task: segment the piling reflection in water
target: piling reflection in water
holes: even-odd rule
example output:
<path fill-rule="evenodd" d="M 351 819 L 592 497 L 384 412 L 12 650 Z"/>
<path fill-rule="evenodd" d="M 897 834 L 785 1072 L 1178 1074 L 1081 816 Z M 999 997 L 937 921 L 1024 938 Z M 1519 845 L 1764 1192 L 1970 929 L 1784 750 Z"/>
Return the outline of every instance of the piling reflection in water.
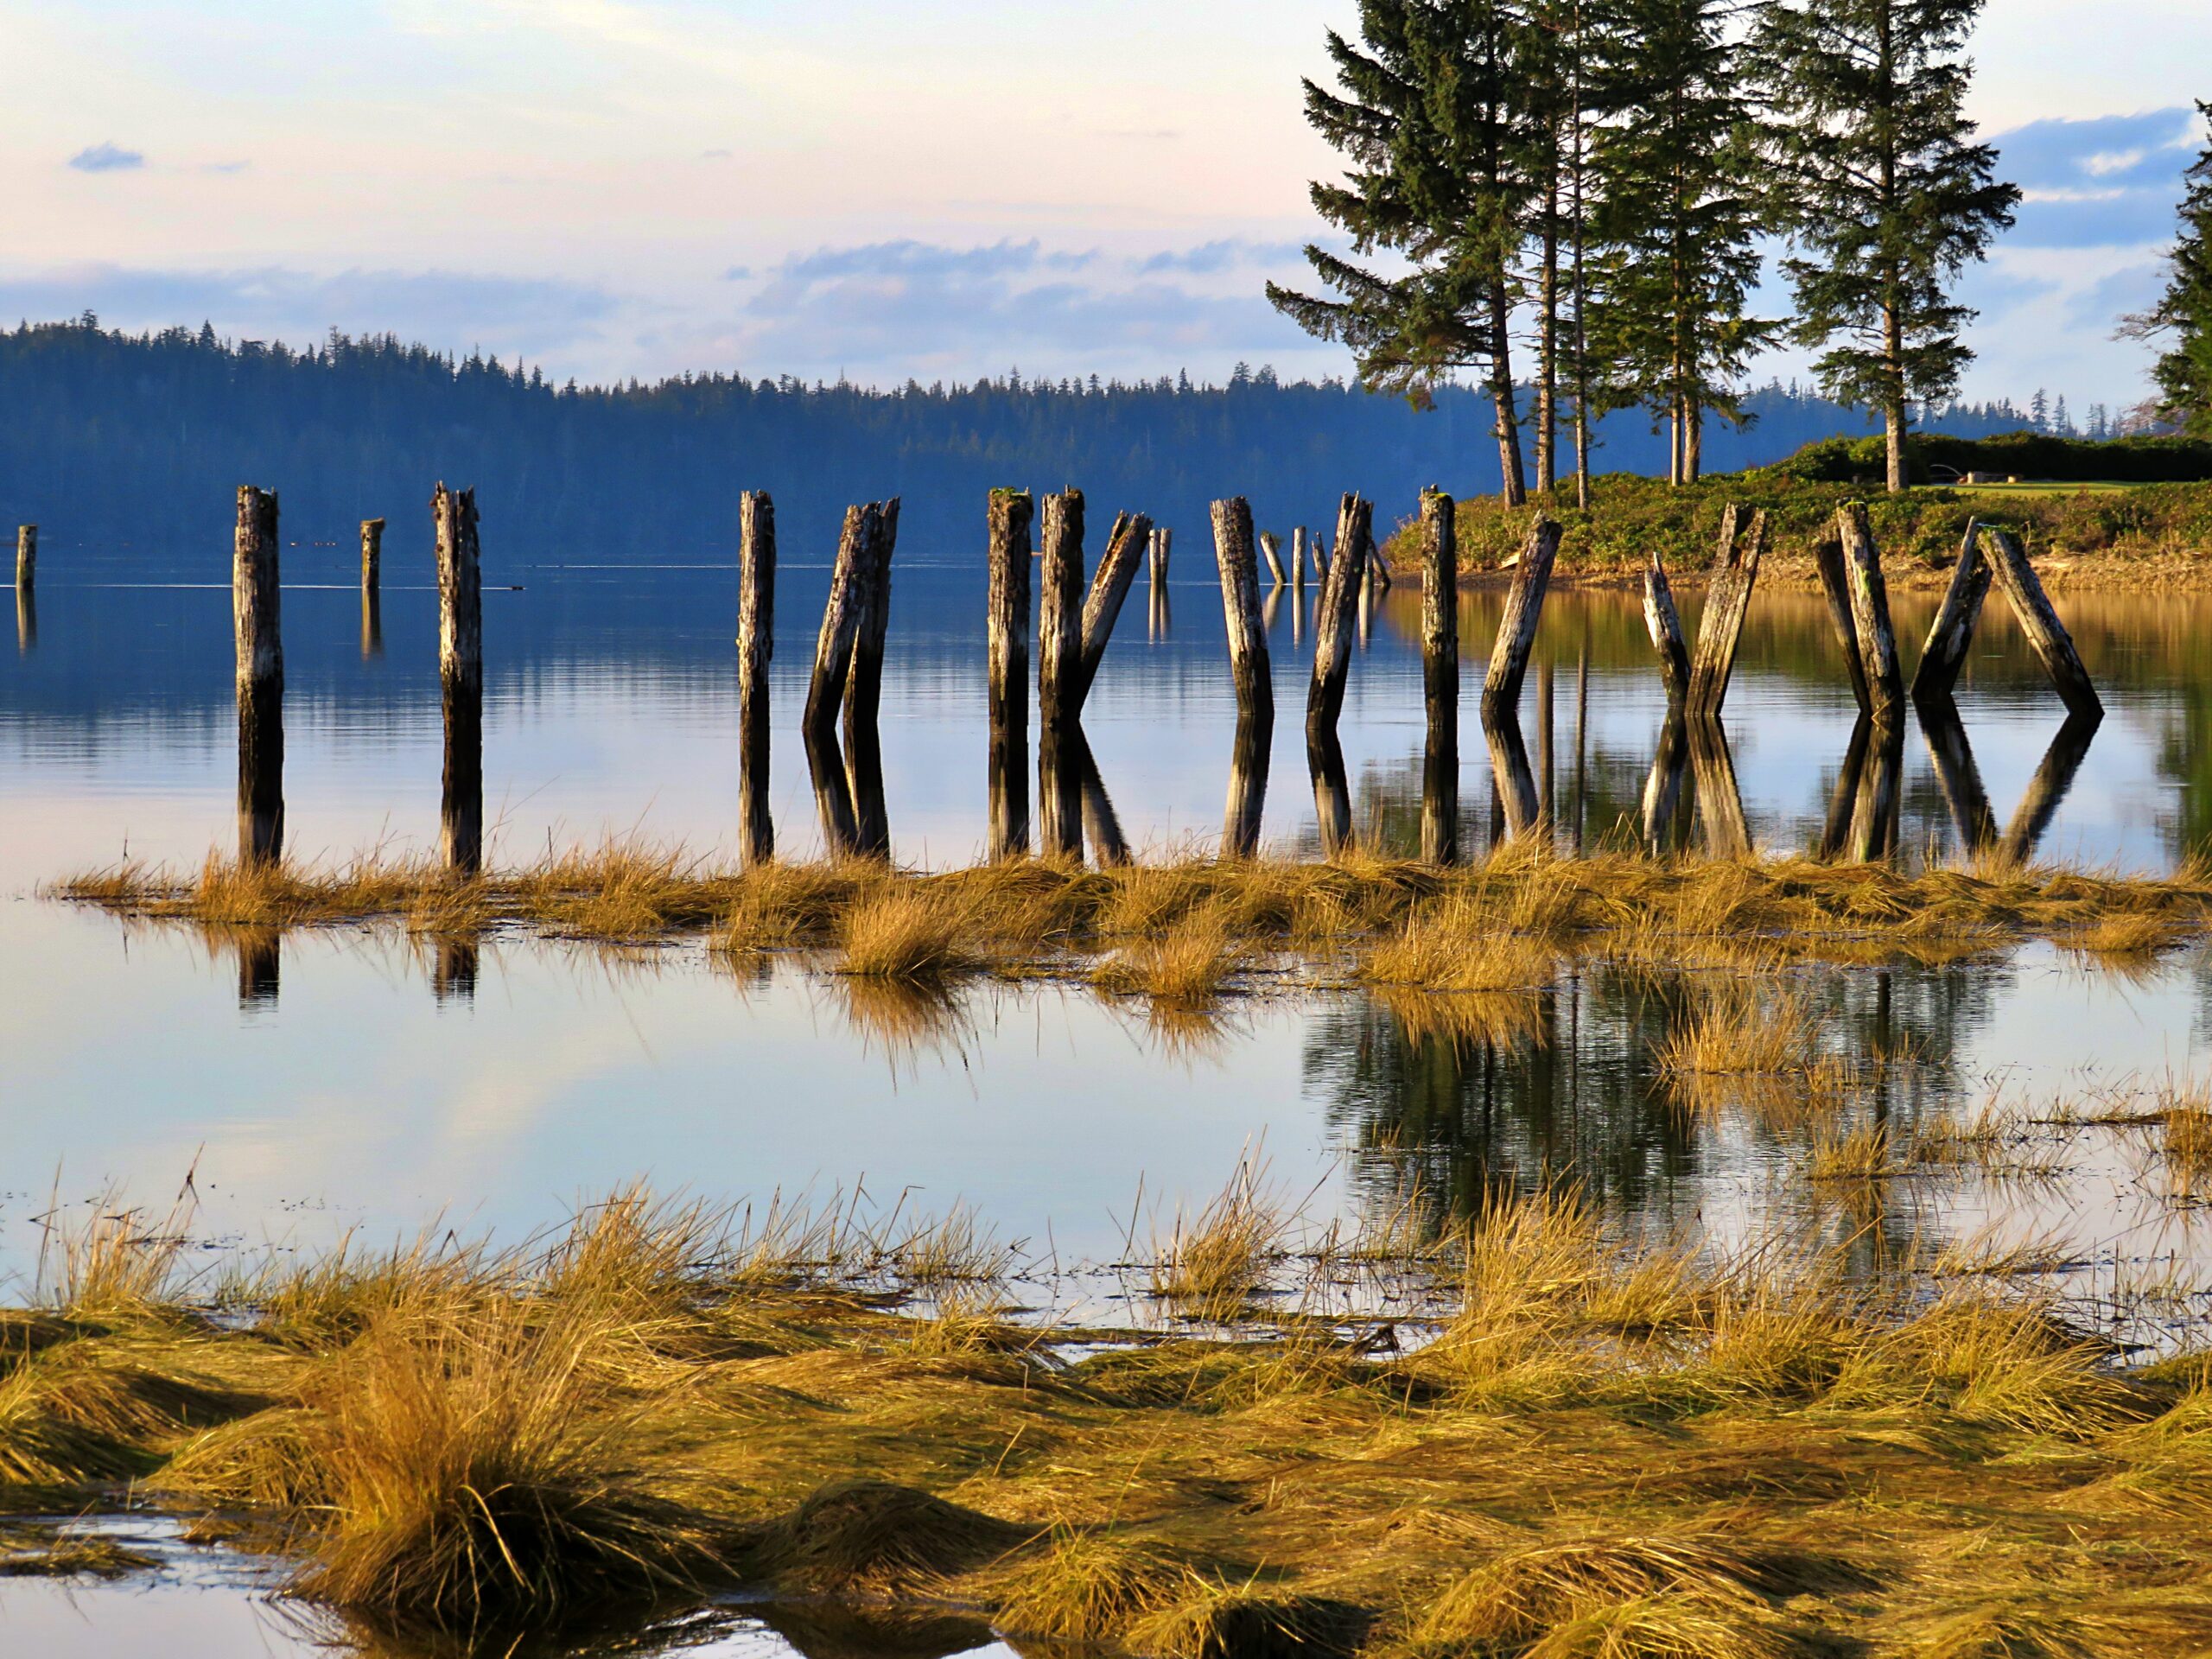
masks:
<path fill-rule="evenodd" d="M 282 935 L 278 930 L 266 928 L 226 929 L 226 940 L 237 953 L 238 1007 L 243 1010 L 275 1007 L 279 999 Z"/>
<path fill-rule="evenodd" d="M 1333 726 L 1318 734 L 1308 734 L 1307 755 L 1324 856 L 1333 861 L 1351 851 L 1354 844 L 1352 804 L 1342 748 Z"/>
<path fill-rule="evenodd" d="M 447 676 L 442 684 L 444 739 L 441 811 L 441 845 L 447 867 L 462 875 L 474 874 L 482 868 L 484 804 L 482 684 L 464 676 Z"/>
<path fill-rule="evenodd" d="M 857 817 L 846 766 L 833 727 L 810 723 L 803 728 L 802 737 L 825 849 L 832 860 L 858 856 L 861 844 Z"/>
<path fill-rule="evenodd" d="M 1222 844 L 1223 856 L 1243 860 L 1257 855 L 1268 775 L 1273 730 L 1272 704 L 1240 714 L 1234 741 Z"/>
<path fill-rule="evenodd" d="M 1544 824 L 1535 782 L 1516 709 L 1509 703 L 1485 711 L 1482 721 L 1489 752 L 1494 787 L 1494 838 L 1501 832 L 1503 839 L 1519 840 L 1535 836 Z"/>
<path fill-rule="evenodd" d="M 2022 861 L 2032 857 L 2051 821 L 2070 791 L 2103 719 L 2101 709 L 2069 715 L 2054 737 L 2006 830 L 2003 845 L 2006 856 Z"/>
<path fill-rule="evenodd" d="M 365 662 L 381 658 L 385 653 L 381 608 L 380 588 L 365 588 L 361 593 L 360 656 Z"/>
<path fill-rule="evenodd" d="M 36 649 L 38 639 L 38 623 L 35 593 L 33 588 L 20 586 L 16 589 L 16 603 L 19 654 L 29 655 Z"/>
<path fill-rule="evenodd" d="M 451 1001 L 472 1002 L 475 997 L 480 971 L 480 947 L 474 940 L 441 939 L 435 942 L 431 967 L 431 987 L 435 1001 L 441 1004 Z"/>

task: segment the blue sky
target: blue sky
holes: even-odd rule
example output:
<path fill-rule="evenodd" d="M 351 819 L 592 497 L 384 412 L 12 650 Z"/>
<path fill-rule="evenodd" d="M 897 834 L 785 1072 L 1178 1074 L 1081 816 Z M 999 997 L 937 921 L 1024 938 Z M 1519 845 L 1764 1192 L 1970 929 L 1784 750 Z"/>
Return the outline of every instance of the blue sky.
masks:
<path fill-rule="evenodd" d="M 1333 159 L 1302 124 L 1296 79 L 1322 68 L 1322 30 L 1351 22 L 1351 0 L 1094 1 L 626 0 L 0 0 L 12 81 L 0 118 L 11 220 L 0 250 L 0 315 L 59 316 L 87 308 L 130 327 L 209 319 L 225 334 L 306 340 L 333 324 L 524 356 L 558 375 L 602 378 L 709 367 L 885 381 L 995 372 L 1219 374 L 1239 358 L 1306 374 L 1342 371 L 1342 354 L 1299 335 L 1258 297 L 1262 279 L 1298 273 L 1297 246 L 1318 232 L 1305 188 Z M 2197 128 L 2189 111 L 2212 54 L 2212 10 L 2197 0 L 2105 0 L 2088 28 L 2079 0 L 1993 0 L 1978 41 L 1975 112 L 2029 194 L 2018 229 L 1966 289 L 1981 312 L 1969 393 L 2130 404 L 2142 394 L 2144 349 L 2110 339 L 2116 317 L 2147 299 Z"/>

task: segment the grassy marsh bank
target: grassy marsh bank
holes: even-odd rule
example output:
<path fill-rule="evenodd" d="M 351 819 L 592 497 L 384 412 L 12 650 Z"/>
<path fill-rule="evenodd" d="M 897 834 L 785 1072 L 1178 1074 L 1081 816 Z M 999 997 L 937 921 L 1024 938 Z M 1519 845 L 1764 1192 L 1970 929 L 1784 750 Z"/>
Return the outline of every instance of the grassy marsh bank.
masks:
<path fill-rule="evenodd" d="M 2212 1464 L 2212 1400 L 2198 1355 L 2129 1371 L 2036 1300 L 1911 1258 L 1845 1269 L 1850 1245 L 1815 1228 L 1727 1250 L 1622 1243 L 1574 1202 L 1541 1196 L 1493 1205 L 1456 1228 L 1300 1238 L 1249 1174 L 1124 1268 L 1153 1319 L 1129 1332 L 1060 1331 L 1017 1315 L 1014 1261 L 972 1217 L 865 1229 L 836 1208 L 728 1213 L 620 1192 L 547 1243 L 506 1254 L 451 1245 L 339 1253 L 193 1283 L 177 1230 L 111 1211 L 67 1241 L 34 1304 L 0 1315 L 0 1495 L 16 1510 L 149 1501 L 186 1518 L 198 1537 L 272 1555 L 296 1593 L 387 1641 L 468 1630 L 501 1653 L 529 1633 L 667 1611 L 726 1589 L 984 1616 L 1018 1643 L 1072 1639 L 1170 1659 L 1251 1654 L 1732 1656 L 2176 1652 L 2212 1642 L 2212 1516 L 2196 1495 Z M 1368 1312 L 1350 1314 L 1313 1286 L 1364 1285 Z"/>

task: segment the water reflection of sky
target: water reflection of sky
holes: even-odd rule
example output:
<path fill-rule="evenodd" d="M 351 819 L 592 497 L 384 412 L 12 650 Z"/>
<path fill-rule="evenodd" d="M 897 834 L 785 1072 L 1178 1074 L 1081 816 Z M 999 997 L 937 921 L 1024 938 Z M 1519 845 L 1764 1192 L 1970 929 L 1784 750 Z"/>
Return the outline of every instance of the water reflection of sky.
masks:
<path fill-rule="evenodd" d="M 190 861 L 232 836 L 231 665 L 226 589 L 84 587 L 57 568 L 42 582 L 35 646 L 0 658 L 0 1037 L 10 1062 L 0 1118 L 0 1247 L 20 1266 L 50 1190 L 165 1199 L 196 1159 L 207 1230 L 233 1239 L 324 1239 L 358 1222 L 379 1236 L 443 1217 L 517 1238 L 630 1175 L 723 1198 L 867 1184 L 881 1202 L 972 1203 L 1006 1234 L 1071 1256 L 1113 1255 L 1141 1192 L 1166 1216 L 1217 1188 L 1248 1147 L 1262 1144 L 1281 1187 L 1331 1208 L 1370 1178 L 1358 1152 L 1396 1082 L 1345 1083 L 1345 1058 L 1407 1040 L 1376 1011 L 1346 998 L 1245 1000 L 1220 1040 L 1194 1052 L 1156 1041 L 1139 1013 L 1056 987 L 975 993 L 963 1027 L 914 1053 L 855 1026 L 833 983 L 792 971 L 745 987 L 690 948 L 658 953 L 650 970 L 516 941 L 487 950 L 474 1001 L 434 997 L 432 963 L 403 940 L 301 935 L 284 945 L 276 1002 L 240 1011 L 236 961 L 188 935 L 130 929 L 32 899 L 38 881 L 122 855 Z M 728 572 L 515 571 L 525 592 L 487 594 L 486 811 L 505 857 L 612 831 L 728 850 L 739 805 Z M 287 590 L 289 844 L 305 858 L 435 846 L 440 758 L 433 596 L 395 584 L 382 605 L 383 654 L 364 656 L 358 596 L 339 588 Z M 2203 813 L 2190 781 L 2206 768 L 2190 665 L 2212 604 L 2061 596 L 2113 708 L 2044 842 L 2049 855 L 2146 868 L 2170 864 Z M 1754 1210 L 1771 1173 L 1756 1135 L 1669 1123 L 1637 1071 L 1641 1026 L 1584 1003 L 1571 1059 L 1490 1057 L 1520 1077 L 1521 1120 L 1453 1119 L 1460 1171 L 1520 1159 L 1645 1173 L 1636 1203 L 1672 1221 Z M 1211 843 L 1219 833 L 1234 718 L 1211 562 L 1186 544 L 1164 638 L 1135 592 L 1085 721 L 1102 775 L 1136 844 Z M 2202 969 L 2190 957 L 2133 986 L 2036 951 L 1961 988 L 1919 986 L 1948 1057 L 1942 1097 L 1980 1089 L 1993 1072 L 2052 1088 L 2085 1071 L 2190 1070 L 2202 1038 Z M 976 855 L 986 808 L 980 580 L 917 555 L 897 573 L 883 741 L 891 823 L 901 858 L 945 865 Z M 1558 807 L 1597 841 L 1636 809 L 1664 706 L 1630 596 L 1556 594 L 1522 706 L 1525 742 Z M 1817 836 L 1853 714 L 1815 598 L 1763 595 L 1730 701 L 1730 740 L 1750 825 L 1763 845 L 1799 848 Z M 1399 588 L 1355 666 L 1342 731 L 1361 821 L 1382 822 L 1420 790 L 1421 703 L 1413 595 Z M 1960 699 L 1982 777 L 2001 821 L 2041 764 L 2061 712 L 2007 626 L 1994 621 Z M 784 849 L 801 856 L 819 844 L 796 723 L 823 572 L 790 564 L 779 607 L 773 804 Z M 1298 718 L 1311 638 L 1285 598 L 1272 623 L 1280 705 L 1265 834 L 1279 848 L 1312 850 L 1318 833 Z M 1904 848 L 1944 852 L 1949 824 L 1917 732 L 1907 742 Z M 1496 600 L 1466 601 L 1470 696 L 1463 784 L 1471 842 L 1484 841 L 1492 785 L 1472 721 L 1473 642 L 1487 639 Z M 1917 636 L 1933 598 L 1900 597 L 1901 634 Z"/>

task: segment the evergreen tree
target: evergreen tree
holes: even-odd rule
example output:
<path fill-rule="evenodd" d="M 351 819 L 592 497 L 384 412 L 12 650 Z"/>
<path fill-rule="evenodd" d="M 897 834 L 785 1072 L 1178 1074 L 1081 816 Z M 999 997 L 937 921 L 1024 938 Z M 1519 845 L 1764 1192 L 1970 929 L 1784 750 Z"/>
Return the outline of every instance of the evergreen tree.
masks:
<path fill-rule="evenodd" d="M 1748 359 L 1773 337 L 1776 325 L 1745 315 L 1760 270 L 1758 136 L 1727 29 L 1734 0 L 1607 0 L 1607 16 L 1597 39 L 1600 99 L 1617 117 L 1600 130 L 1594 158 L 1603 198 L 1597 225 L 1607 271 L 1601 332 L 1608 356 L 1620 365 L 1630 396 L 1669 428 L 1672 481 L 1692 482 L 1700 474 L 1703 416 L 1708 410 L 1739 422 L 1738 388 Z"/>
<path fill-rule="evenodd" d="M 2039 387 L 2031 397 L 2029 412 L 2031 426 L 2039 432 L 2048 432 L 2050 428 L 2050 402 L 2046 391 Z"/>
<path fill-rule="evenodd" d="M 1887 433 L 1889 489 L 1905 489 L 1904 443 L 1910 404 L 1949 394 L 1972 355 L 1958 336 L 1974 314 L 1950 297 L 1949 284 L 2012 222 L 2020 192 L 1995 178 L 1996 151 L 1977 142 L 1963 106 L 1972 67 L 1960 54 L 1983 0 L 1771 0 L 1757 35 L 1777 124 L 1777 206 L 1788 226 L 1795 253 L 1783 264 L 1794 283 L 1799 316 L 1791 332 L 1802 345 L 1827 347 L 1815 369 L 1832 396 L 1881 411 Z"/>
<path fill-rule="evenodd" d="M 2212 437 L 2212 141 L 2187 171 L 2187 190 L 2180 211 L 2180 234 L 2169 257 L 2170 270 L 2165 292 L 2148 312 L 2130 319 L 2123 333 L 2138 339 L 2166 338 L 2171 342 L 2153 367 L 2161 416 L 2192 436 Z M 2212 123 L 2212 104 L 2199 104 L 2198 111 Z"/>
<path fill-rule="evenodd" d="M 1305 81 L 1307 120 L 1351 163 L 1341 183 L 1314 181 L 1311 198 L 1322 217 L 1350 233 L 1356 255 L 1394 251 L 1411 268 L 1402 276 L 1382 276 L 1314 245 L 1306 251 L 1315 273 L 1342 298 L 1321 299 L 1268 283 L 1268 299 L 1309 333 L 1351 346 L 1365 386 L 1402 393 L 1422 408 L 1458 367 L 1488 365 L 1505 502 L 1517 507 L 1526 498 L 1511 362 L 1510 320 L 1517 290 L 1514 274 L 1535 193 L 1530 162 L 1541 126 L 1529 114 L 1529 86 L 1521 72 L 1527 45 L 1522 16 L 1500 0 L 1360 0 L 1360 45 L 1332 30 L 1326 40 L 1343 96 Z"/>

